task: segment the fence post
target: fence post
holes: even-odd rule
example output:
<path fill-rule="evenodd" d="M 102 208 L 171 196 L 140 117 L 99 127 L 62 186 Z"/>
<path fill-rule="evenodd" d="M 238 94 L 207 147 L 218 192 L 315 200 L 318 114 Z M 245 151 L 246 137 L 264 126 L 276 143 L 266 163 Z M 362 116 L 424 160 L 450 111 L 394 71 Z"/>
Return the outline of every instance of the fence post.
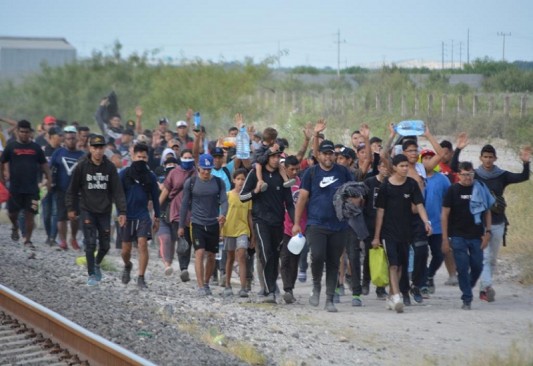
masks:
<path fill-rule="evenodd" d="M 380 113 L 381 111 L 381 102 L 380 97 L 378 93 L 376 93 L 375 100 L 375 106 L 376 112 Z"/>
<path fill-rule="evenodd" d="M 527 94 L 526 94 L 521 97 L 520 115 L 521 118 L 525 117 L 527 114 Z"/>
<path fill-rule="evenodd" d="M 474 95 L 473 98 L 472 111 L 472 115 L 475 117 L 477 115 L 478 107 L 478 95 Z"/>
<path fill-rule="evenodd" d="M 401 99 L 401 116 L 404 117 L 407 115 L 407 111 L 406 98 L 404 94 L 402 94 Z"/>
<path fill-rule="evenodd" d="M 505 95 L 504 100 L 504 115 L 505 117 L 509 117 L 510 111 L 510 97 L 509 95 Z"/>
<path fill-rule="evenodd" d="M 457 99 L 457 114 L 458 116 L 462 115 L 463 111 L 464 111 L 464 105 L 463 96 L 461 95 L 459 95 Z"/>
<path fill-rule="evenodd" d="M 494 112 L 494 97 L 495 96 L 491 95 L 489 97 L 489 116 L 492 117 Z"/>
<path fill-rule="evenodd" d="M 388 113 L 391 114 L 393 113 L 393 101 L 392 94 L 390 91 L 388 94 Z"/>
<path fill-rule="evenodd" d="M 420 101 L 418 93 L 416 93 L 415 97 L 414 112 L 415 116 L 417 116 L 419 115 L 420 105 Z"/>
<path fill-rule="evenodd" d="M 444 118 L 446 113 L 447 103 L 447 96 L 445 93 L 441 98 L 441 118 Z"/>
<path fill-rule="evenodd" d="M 427 113 L 428 117 L 431 117 L 433 113 L 433 95 L 431 92 L 428 96 L 428 100 Z"/>

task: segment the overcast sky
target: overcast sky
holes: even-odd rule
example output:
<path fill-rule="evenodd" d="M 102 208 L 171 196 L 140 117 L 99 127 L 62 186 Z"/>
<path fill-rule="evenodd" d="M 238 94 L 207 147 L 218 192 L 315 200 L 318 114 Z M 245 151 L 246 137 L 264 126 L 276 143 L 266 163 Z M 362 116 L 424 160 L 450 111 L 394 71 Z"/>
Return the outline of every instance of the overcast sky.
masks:
<path fill-rule="evenodd" d="M 357 65 L 367 66 L 409 60 L 417 60 L 441 62 L 443 41 L 446 63 L 452 60 L 452 40 L 454 62 L 467 60 L 467 33 L 470 28 L 470 60 L 486 56 L 498 60 L 502 59 L 503 39 L 498 33 L 511 34 L 505 38 L 505 59 L 509 61 L 520 60 L 533 61 L 533 0 L 471 0 L 419 1 L 409 0 L 355 1 L 282 0 L 255 1 L 233 0 L 223 1 L 193 1 L 159 0 L 146 1 L 78 0 L 0 0 L 0 36 L 64 37 L 76 48 L 80 57 L 90 56 L 92 50 L 106 50 L 117 40 L 123 44 L 124 54 L 159 49 L 159 57 L 166 59 L 199 58 L 210 60 L 242 61 L 248 55 L 258 61 L 282 51 L 281 66 L 308 65 L 318 67 L 337 67 L 338 33 L 340 29 L 340 55 L 341 67 Z"/>

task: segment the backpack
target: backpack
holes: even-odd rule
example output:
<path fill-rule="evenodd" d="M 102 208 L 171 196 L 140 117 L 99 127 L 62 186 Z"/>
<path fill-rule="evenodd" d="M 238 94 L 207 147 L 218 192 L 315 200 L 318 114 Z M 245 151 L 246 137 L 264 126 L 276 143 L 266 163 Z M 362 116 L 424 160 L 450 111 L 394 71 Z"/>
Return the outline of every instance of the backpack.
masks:
<path fill-rule="evenodd" d="M 229 170 L 226 166 L 223 166 L 222 169 L 224 171 L 228 178 L 228 180 L 230 183 L 230 189 L 234 189 L 235 186 L 232 180 L 231 174 Z"/>
<path fill-rule="evenodd" d="M 192 204 L 193 188 L 195 184 L 197 176 L 195 175 L 190 177 L 190 195 L 189 208 L 191 211 L 192 207 Z M 219 177 L 213 176 L 211 177 L 215 179 L 218 187 L 218 189 L 217 195 L 218 205 L 220 205 L 220 192 L 224 183 Z"/>

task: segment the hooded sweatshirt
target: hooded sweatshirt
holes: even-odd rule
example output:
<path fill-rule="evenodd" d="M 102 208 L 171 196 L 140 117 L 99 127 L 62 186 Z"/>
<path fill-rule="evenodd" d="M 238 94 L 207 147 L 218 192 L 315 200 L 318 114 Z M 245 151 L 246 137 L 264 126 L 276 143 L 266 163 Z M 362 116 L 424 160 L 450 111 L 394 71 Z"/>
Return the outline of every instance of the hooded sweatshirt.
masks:
<path fill-rule="evenodd" d="M 122 185 L 115 166 L 104 156 L 100 165 L 93 164 L 90 153 L 80 160 L 73 172 L 71 181 L 66 193 L 66 206 L 68 211 L 74 211 L 74 202 L 79 199 L 80 201 L 80 209 L 89 212 L 99 214 L 106 214 L 111 212 L 113 200 L 115 202 L 119 215 L 126 215 L 126 201 Z"/>

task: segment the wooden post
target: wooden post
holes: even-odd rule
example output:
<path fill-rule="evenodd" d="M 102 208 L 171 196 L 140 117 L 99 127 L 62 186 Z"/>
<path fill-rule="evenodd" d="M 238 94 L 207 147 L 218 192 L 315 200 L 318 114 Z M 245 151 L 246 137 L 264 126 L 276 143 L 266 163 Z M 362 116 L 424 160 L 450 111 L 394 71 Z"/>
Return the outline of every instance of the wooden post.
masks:
<path fill-rule="evenodd" d="M 488 112 L 490 117 L 492 117 L 494 112 L 494 97 L 495 96 L 491 95 L 489 97 L 489 108 Z"/>
<path fill-rule="evenodd" d="M 461 95 L 459 95 L 457 99 L 457 115 L 461 116 L 464 110 L 464 105 L 463 96 Z"/>
<path fill-rule="evenodd" d="M 441 118 L 445 118 L 447 105 L 447 96 L 445 93 L 441 98 Z"/>
<path fill-rule="evenodd" d="M 505 95 L 504 100 L 504 111 L 503 109 L 504 115 L 505 117 L 509 117 L 510 111 L 510 97 L 509 95 Z"/>
<path fill-rule="evenodd" d="M 391 114 L 393 113 L 393 103 L 392 94 L 390 91 L 388 94 L 388 113 Z"/>
<path fill-rule="evenodd" d="M 472 114 L 474 118 L 477 114 L 478 110 L 478 103 L 479 103 L 478 99 L 478 95 L 474 95 L 473 97 L 472 110 Z"/>
<path fill-rule="evenodd" d="M 376 112 L 380 113 L 381 111 L 381 102 L 379 94 L 376 94 L 375 99 L 375 104 Z"/>
<path fill-rule="evenodd" d="M 401 99 L 401 116 L 404 117 L 407 115 L 407 109 L 406 98 L 404 94 L 402 94 Z"/>
<path fill-rule="evenodd" d="M 418 93 L 416 93 L 415 97 L 414 112 L 415 116 L 417 116 L 419 115 L 420 107 L 420 99 Z"/>
<path fill-rule="evenodd" d="M 427 113 L 428 117 L 431 117 L 433 113 L 433 94 L 431 93 L 429 94 L 428 95 L 428 100 Z"/>
<path fill-rule="evenodd" d="M 521 118 L 526 117 L 527 113 L 527 94 L 524 94 L 521 98 L 520 112 L 520 116 Z"/>

